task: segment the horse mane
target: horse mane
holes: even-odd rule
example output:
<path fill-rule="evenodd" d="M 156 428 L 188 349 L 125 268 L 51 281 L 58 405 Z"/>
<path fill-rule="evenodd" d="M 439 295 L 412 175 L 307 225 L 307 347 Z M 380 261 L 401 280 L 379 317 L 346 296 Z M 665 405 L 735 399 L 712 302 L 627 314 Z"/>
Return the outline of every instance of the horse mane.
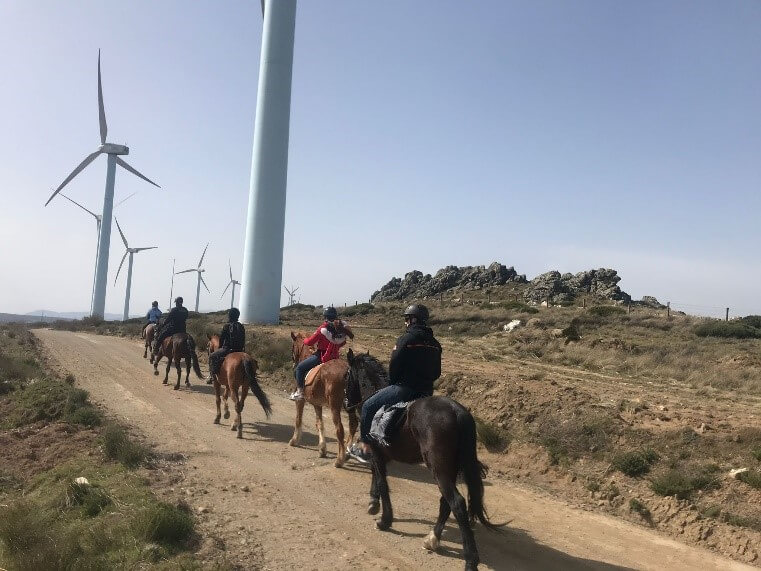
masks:
<path fill-rule="evenodd" d="M 389 378 L 386 369 L 378 359 L 368 353 L 361 353 L 354 356 L 355 360 L 360 361 L 360 366 L 361 366 L 370 372 L 376 374 L 379 378 L 388 382 Z"/>

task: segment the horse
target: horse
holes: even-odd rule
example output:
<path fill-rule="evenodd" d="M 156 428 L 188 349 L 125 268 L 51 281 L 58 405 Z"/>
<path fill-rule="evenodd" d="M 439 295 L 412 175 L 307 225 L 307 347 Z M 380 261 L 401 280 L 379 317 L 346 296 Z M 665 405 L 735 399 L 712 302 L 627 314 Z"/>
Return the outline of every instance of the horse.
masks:
<path fill-rule="evenodd" d="M 166 368 L 166 372 L 163 384 L 168 384 L 168 375 L 173 359 L 177 372 L 177 381 L 173 390 L 178 390 L 180 386 L 181 375 L 180 360 L 185 357 L 186 373 L 185 385 L 190 387 L 189 376 L 191 364 L 198 378 L 203 379 L 198 360 L 195 342 L 191 335 L 184 333 L 176 333 L 171 336 L 164 339 L 153 362 L 154 368 L 154 375 L 159 375 L 158 368 L 158 364 L 162 357 L 166 356 L 168 360 Z"/>
<path fill-rule="evenodd" d="M 373 441 L 368 442 L 372 450 L 372 477 L 368 514 L 375 515 L 382 509 L 381 517 L 376 521 L 376 527 L 382 531 L 390 530 L 393 520 L 393 514 L 387 477 L 387 464 L 392 460 L 412 464 L 423 462 L 433 474 L 441 494 L 437 521 L 423 543 L 424 548 L 434 552 L 438 549 L 444 526 L 451 512 L 456 518 L 462 537 L 466 571 L 476 570 L 480 559 L 470 523 L 478 519 L 487 529 L 496 530 L 500 527 L 489 520 L 483 503 L 484 489 L 483 481 L 489 469 L 477 459 L 475 420 L 470 412 L 458 402 L 444 396 L 430 396 L 413 401 L 408 407 L 405 420 L 391 437 L 388 448 Z M 367 374 L 368 360 L 348 355 L 351 377 Z M 468 504 L 456 488 L 458 475 L 462 476 L 468 492 Z"/>
<path fill-rule="evenodd" d="M 144 346 L 145 348 L 143 358 L 148 358 L 148 353 L 151 352 L 150 361 L 148 362 L 153 363 L 152 344 L 154 340 L 157 328 L 157 324 L 150 323 L 143 329 Z"/>
<path fill-rule="evenodd" d="M 232 395 L 236 413 L 235 421 L 231 428 L 233 431 L 237 430 L 237 438 L 242 438 L 242 421 L 241 414 L 249 388 L 257 398 L 263 409 L 268 419 L 272 412 L 271 405 L 268 398 L 259 385 L 256 377 L 257 361 L 246 352 L 231 352 L 226 356 L 213 382 L 216 396 L 217 413 L 213 424 L 220 424 L 221 412 L 220 408 L 221 400 L 221 390 L 224 386 L 224 399 L 225 419 L 229 418 L 228 397 Z M 218 335 L 208 336 L 208 352 L 209 356 L 220 347 L 220 340 Z"/>
<path fill-rule="evenodd" d="M 338 452 L 335 464 L 338 468 L 342 467 L 346 460 L 346 448 L 344 428 L 341 419 L 347 376 L 349 368 L 346 361 L 339 359 L 335 359 L 318 366 L 319 370 L 309 372 L 307 379 L 307 383 L 304 389 L 304 399 L 296 401 L 296 416 L 293 436 L 289 442 L 289 446 L 298 446 L 302 433 L 302 419 L 305 402 L 312 404 L 315 410 L 319 442 L 318 446 L 320 457 L 325 457 L 327 453 L 323 427 L 322 412 L 324 405 L 330 408 L 338 443 Z M 306 336 L 303 332 L 295 333 L 291 331 L 293 367 L 314 353 L 313 349 L 303 343 Z M 358 425 L 357 412 L 353 409 L 348 411 L 350 440 L 354 438 Z"/>

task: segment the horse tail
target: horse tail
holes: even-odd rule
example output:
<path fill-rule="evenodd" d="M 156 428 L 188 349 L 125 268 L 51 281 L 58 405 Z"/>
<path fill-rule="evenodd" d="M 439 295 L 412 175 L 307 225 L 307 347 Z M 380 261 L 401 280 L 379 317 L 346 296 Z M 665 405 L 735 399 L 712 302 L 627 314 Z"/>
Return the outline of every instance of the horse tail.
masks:
<path fill-rule="evenodd" d="M 488 467 L 479 461 L 477 457 L 477 446 L 476 425 L 473 417 L 467 410 L 457 411 L 458 435 L 458 469 L 462 474 L 468 490 L 468 512 L 471 520 L 478 519 L 487 529 L 497 530 L 499 526 L 492 523 L 489 519 L 483 502 L 484 490 L 483 480 L 488 472 Z"/>
<path fill-rule="evenodd" d="M 189 357 L 191 358 L 193 368 L 198 378 L 203 379 L 203 377 L 196 352 L 196 347 L 195 342 L 192 336 L 187 335 L 186 339 L 187 349 L 189 353 Z"/>
<path fill-rule="evenodd" d="M 249 387 L 260 403 L 268 419 L 272 413 L 272 410 L 270 402 L 266 394 L 264 393 L 259 384 L 256 375 L 256 371 L 251 358 L 247 358 L 243 360 L 245 373 L 249 383 Z"/>

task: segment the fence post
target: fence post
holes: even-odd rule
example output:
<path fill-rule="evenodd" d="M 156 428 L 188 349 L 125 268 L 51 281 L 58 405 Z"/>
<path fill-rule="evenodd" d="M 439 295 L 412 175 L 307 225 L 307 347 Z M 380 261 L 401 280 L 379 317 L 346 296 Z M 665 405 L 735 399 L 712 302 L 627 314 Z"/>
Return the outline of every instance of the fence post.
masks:
<path fill-rule="evenodd" d="M 670 302 L 671 301 L 667 302 L 667 317 L 670 317 Z"/>
<path fill-rule="evenodd" d="M 585 295 L 582 299 L 582 308 L 586 308 L 586 298 Z"/>
<path fill-rule="evenodd" d="M 729 309 L 727 306 L 725 316 L 725 321 L 728 321 Z"/>
<path fill-rule="evenodd" d="M 630 314 L 631 312 L 631 301 L 629 301 L 627 307 L 627 314 Z"/>

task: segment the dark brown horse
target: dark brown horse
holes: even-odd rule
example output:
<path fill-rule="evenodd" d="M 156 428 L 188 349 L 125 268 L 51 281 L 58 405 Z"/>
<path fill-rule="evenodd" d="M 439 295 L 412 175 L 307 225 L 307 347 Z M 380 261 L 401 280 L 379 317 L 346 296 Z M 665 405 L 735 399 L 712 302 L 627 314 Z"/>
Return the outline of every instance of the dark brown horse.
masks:
<path fill-rule="evenodd" d="M 153 323 L 149 323 L 143 330 L 144 346 L 145 348 L 143 357 L 146 358 L 148 357 L 148 353 L 151 352 L 150 363 L 153 363 L 152 344 L 154 340 L 156 332 L 157 325 Z"/>
<path fill-rule="evenodd" d="M 231 430 L 237 430 L 237 438 L 242 438 L 242 421 L 241 414 L 249 388 L 257 398 L 261 405 L 268 419 L 272 412 L 271 406 L 268 398 L 259 385 L 256 377 L 257 361 L 246 352 L 232 352 L 226 356 L 214 381 L 214 386 L 216 397 L 217 414 L 214 420 L 214 424 L 219 424 L 221 416 L 221 391 L 224 387 L 224 399 L 225 419 L 229 418 L 228 398 L 231 394 L 235 406 L 236 418 Z M 209 336 L 208 351 L 209 355 L 220 348 L 220 340 L 218 335 Z"/>
<path fill-rule="evenodd" d="M 174 387 L 175 391 L 179 389 L 181 377 L 181 359 L 185 357 L 186 373 L 186 377 L 185 382 L 186 386 L 190 387 L 189 376 L 191 364 L 198 378 L 203 379 L 196 352 L 196 347 L 194 339 L 188 333 L 177 333 L 164 339 L 153 363 L 154 367 L 154 374 L 158 375 L 158 364 L 162 357 L 167 357 L 166 374 L 162 384 L 168 384 L 168 376 L 173 360 L 177 371 L 177 381 Z"/>
<path fill-rule="evenodd" d="M 323 426 L 322 411 L 324 406 L 329 406 L 334 424 L 338 446 L 338 453 L 335 463 L 335 467 L 342 467 L 346 460 L 346 446 L 344 428 L 342 423 L 341 414 L 345 394 L 346 380 L 349 368 L 347 362 L 341 359 L 334 359 L 319 366 L 317 371 L 312 370 L 308 375 L 304 390 L 304 399 L 296 401 L 296 416 L 293 436 L 289 442 L 290 446 L 297 446 L 301 440 L 303 411 L 306 402 L 312 404 L 315 410 L 319 444 L 320 457 L 325 457 L 327 453 Z M 305 334 L 291 332 L 292 342 L 292 357 L 294 366 L 314 353 L 313 349 L 303 344 Z M 353 409 L 348 411 L 349 421 L 350 441 L 357 431 L 358 421 L 355 409 Z"/>
<path fill-rule="evenodd" d="M 437 551 L 444 526 L 451 512 L 456 518 L 462 537 L 466 571 L 478 569 L 479 557 L 471 525 L 476 519 L 492 531 L 499 527 L 490 522 L 483 504 L 484 488 L 483 480 L 488 470 L 477 458 L 475 421 L 470 412 L 454 400 L 439 395 L 416 400 L 408 407 L 405 421 L 391 438 L 389 447 L 384 447 L 374 441 L 368 443 L 372 449 L 372 479 L 368 514 L 377 515 L 382 505 L 382 515 L 376 522 L 377 528 L 383 531 L 390 529 L 393 521 L 393 514 L 387 477 L 387 463 L 393 460 L 412 464 L 424 462 L 433 474 L 441 494 L 437 522 L 422 544 L 427 550 Z M 368 355 L 349 356 L 351 376 L 363 375 L 372 357 Z M 456 488 L 457 476 L 462 476 L 468 492 L 468 504 Z"/>

